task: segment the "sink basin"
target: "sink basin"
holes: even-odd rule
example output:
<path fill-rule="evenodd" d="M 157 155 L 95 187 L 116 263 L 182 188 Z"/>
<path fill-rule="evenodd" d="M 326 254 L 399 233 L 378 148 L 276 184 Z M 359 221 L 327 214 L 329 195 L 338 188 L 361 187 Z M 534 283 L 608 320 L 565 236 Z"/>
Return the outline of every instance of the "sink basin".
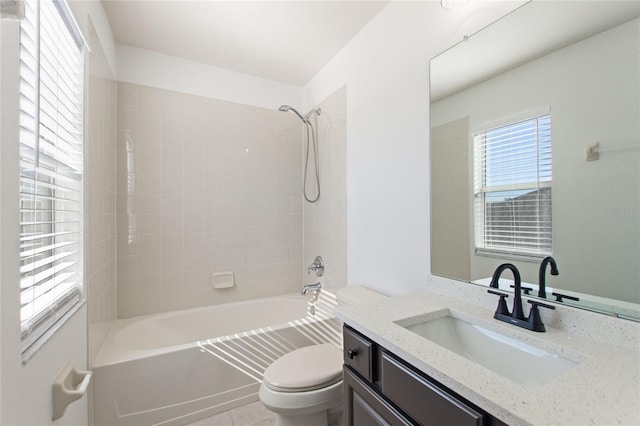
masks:
<path fill-rule="evenodd" d="M 576 366 L 577 362 L 557 355 L 540 348 L 467 321 L 451 314 L 448 309 L 429 319 L 409 318 L 395 323 L 455 353 L 513 381 L 526 386 L 540 386 Z"/>

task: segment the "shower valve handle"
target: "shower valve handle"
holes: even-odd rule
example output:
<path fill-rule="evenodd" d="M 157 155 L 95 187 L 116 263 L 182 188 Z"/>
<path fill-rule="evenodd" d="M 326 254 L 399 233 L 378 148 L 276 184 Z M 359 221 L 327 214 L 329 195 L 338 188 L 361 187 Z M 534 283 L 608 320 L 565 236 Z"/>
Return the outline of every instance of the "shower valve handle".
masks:
<path fill-rule="evenodd" d="M 324 262 L 321 256 L 316 256 L 313 263 L 307 267 L 307 273 L 310 274 L 312 270 L 313 271 L 315 272 L 317 277 L 321 277 L 323 275 L 324 271 Z"/>

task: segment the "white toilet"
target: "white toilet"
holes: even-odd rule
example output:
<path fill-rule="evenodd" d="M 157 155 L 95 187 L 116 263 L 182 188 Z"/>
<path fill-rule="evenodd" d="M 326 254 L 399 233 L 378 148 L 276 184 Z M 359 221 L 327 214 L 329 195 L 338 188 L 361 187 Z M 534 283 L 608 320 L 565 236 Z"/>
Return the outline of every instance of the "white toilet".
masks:
<path fill-rule="evenodd" d="M 326 343 L 297 349 L 283 356 L 274 362 L 266 369 L 259 392 L 259 397 L 265 407 L 276 413 L 276 426 L 327 426 L 335 423 L 341 417 L 343 388 L 342 377 L 343 355 L 341 349 L 330 343 Z M 365 303 L 386 297 L 372 290 L 357 286 L 348 286 L 337 291 L 338 303 Z"/>

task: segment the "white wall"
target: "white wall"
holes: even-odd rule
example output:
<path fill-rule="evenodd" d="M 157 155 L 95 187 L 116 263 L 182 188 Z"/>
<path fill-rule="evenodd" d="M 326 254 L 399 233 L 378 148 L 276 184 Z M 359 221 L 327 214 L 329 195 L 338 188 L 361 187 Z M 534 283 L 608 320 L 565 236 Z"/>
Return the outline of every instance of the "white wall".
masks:
<path fill-rule="evenodd" d="M 283 104 L 288 104 L 297 108 L 301 99 L 301 88 L 295 86 L 257 77 L 158 53 L 153 51 L 125 45 L 116 45 L 118 68 L 116 77 L 119 81 L 152 87 L 248 105 L 272 109 L 276 109 Z"/>
<path fill-rule="evenodd" d="M 308 107 L 316 104 L 337 88 L 346 84 L 347 89 L 348 141 L 347 163 L 348 199 L 348 283 L 364 285 L 388 294 L 406 293 L 418 290 L 426 284 L 429 273 L 429 115 L 428 65 L 430 58 L 508 12 L 524 2 L 471 2 L 465 9 L 445 10 L 436 1 L 420 2 L 394 1 L 383 10 L 304 88 L 304 104 Z"/>
<path fill-rule="evenodd" d="M 116 50 L 112 32 L 105 12 L 102 5 L 101 0 L 70 0 L 69 4 L 86 40 L 91 41 L 89 26 L 89 20 L 91 20 L 96 33 L 100 41 L 101 48 L 112 71 L 116 69 Z"/>

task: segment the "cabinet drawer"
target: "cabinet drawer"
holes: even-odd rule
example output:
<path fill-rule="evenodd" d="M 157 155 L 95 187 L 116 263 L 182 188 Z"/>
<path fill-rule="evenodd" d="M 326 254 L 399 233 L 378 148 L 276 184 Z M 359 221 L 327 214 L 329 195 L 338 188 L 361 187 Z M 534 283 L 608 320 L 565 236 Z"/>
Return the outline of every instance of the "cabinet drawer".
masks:
<path fill-rule="evenodd" d="M 382 393 L 391 400 L 403 411 L 420 424 L 426 426 L 430 425 L 481 426 L 483 421 L 483 415 L 413 371 L 388 354 L 383 352 L 381 366 L 381 377 Z"/>
<path fill-rule="evenodd" d="M 344 364 L 349 366 L 353 369 L 369 382 L 373 382 L 373 342 L 348 327 L 344 327 L 343 332 Z"/>

